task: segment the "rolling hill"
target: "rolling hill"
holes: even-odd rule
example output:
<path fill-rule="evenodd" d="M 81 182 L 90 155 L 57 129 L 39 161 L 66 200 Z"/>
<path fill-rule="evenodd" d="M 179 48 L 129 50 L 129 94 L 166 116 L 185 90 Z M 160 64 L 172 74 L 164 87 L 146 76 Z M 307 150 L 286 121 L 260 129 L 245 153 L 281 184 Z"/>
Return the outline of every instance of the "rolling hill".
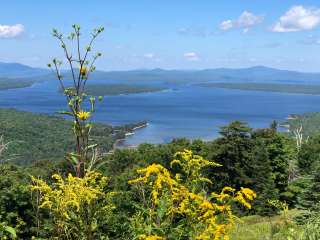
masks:
<path fill-rule="evenodd" d="M 253 66 L 255 67 L 236 69 L 224 68 L 197 70 L 166 70 L 162 69 L 142 70 L 116 71 L 97 71 L 92 74 L 90 79 L 100 81 L 104 81 L 104 83 L 111 83 L 140 84 L 150 85 L 167 83 L 172 84 L 193 84 L 206 83 L 225 82 L 236 83 L 240 82 L 251 83 L 291 83 L 320 84 L 320 73 L 306 73 L 294 71 L 282 70 L 261 66 Z M 35 68 L 17 63 L 0 63 L 0 79 L 18 79 L 19 81 L 30 82 L 43 81 L 55 78 L 49 70 L 40 68 Z M 69 80 L 71 76 L 69 72 L 65 72 L 64 78 Z"/>
<path fill-rule="evenodd" d="M 3 78 L 28 78 L 33 77 L 46 75 L 50 73 L 50 71 L 46 69 L 39 68 L 35 68 L 25 65 L 18 63 L 8 63 L 0 62 L 0 77 Z"/>

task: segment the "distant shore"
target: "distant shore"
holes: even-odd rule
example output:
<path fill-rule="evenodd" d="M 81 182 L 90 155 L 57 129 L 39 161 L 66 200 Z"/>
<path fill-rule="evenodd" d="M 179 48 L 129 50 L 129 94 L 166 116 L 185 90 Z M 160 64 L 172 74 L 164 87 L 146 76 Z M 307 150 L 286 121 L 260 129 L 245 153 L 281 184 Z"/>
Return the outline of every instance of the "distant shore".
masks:
<path fill-rule="evenodd" d="M 146 93 L 150 93 L 163 91 L 168 89 L 162 87 L 158 87 L 146 85 L 123 84 L 91 84 L 86 86 L 86 93 L 90 95 L 99 96 L 107 96 L 126 95 L 133 94 Z M 60 92 L 62 92 L 62 89 L 59 89 Z"/>
<path fill-rule="evenodd" d="M 198 85 L 202 87 L 215 88 L 232 89 L 239 90 L 252 91 L 273 92 L 284 93 L 305 94 L 316 95 L 320 95 L 320 84 L 316 85 L 296 84 L 284 84 L 262 83 L 227 83 L 222 82 L 218 83 L 212 83 L 200 84 Z"/>
<path fill-rule="evenodd" d="M 126 137 L 134 135 L 136 130 L 143 129 L 141 128 L 145 128 L 150 124 L 147 122 L 143 122 L 142 124 L 135 127 L 134 127 L 130 130 L 125 133 L 125 137 L 120 139 L 118 139 L 114 142 L 112 151 L 113 151 L 118 148 L 121 147 L 122 143 L 126 140 Z"/>

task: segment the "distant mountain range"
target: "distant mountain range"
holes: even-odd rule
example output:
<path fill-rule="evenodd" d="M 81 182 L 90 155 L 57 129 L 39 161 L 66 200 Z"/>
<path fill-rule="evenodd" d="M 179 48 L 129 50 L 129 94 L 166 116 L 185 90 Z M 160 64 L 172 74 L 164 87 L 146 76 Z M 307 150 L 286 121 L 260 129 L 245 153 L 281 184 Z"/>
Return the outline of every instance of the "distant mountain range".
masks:
<path fill-rule="evenodd" d="M 296 83 L 300 82 L 307 83 L 320 83 L 320 73 L 306 73 L 294 71 L 282 70 L 261 66 L 256 66 L 254 67 L 238 69 L 222 68 L 198 70 L 165 70 L 161 69 L 145 70 L 115 71 L 111 71 L 107 72 L 103 71 L 97 71 L 91 75 L 91 78 L 97 80 L 104 80 L 104 82 L 114 82 L 138 84 L 155 83 L 188 83 L 192 84 L 197 83 L 224 82 L 238 82 L 289 83 Z M 0 78 L 20 78 L 33 79 L 33 81 L 40 81 L 54 77 L 53 76 L 49 69 L 35 68 L 17 63 L 0 63 Z M 67 71 L 65 78 L 69 78 L 69 75 Z"/>
<path fill-rule="evenodd" d="M 145 70 L 120 71 L 104 72 L 96 72 L 93 78 L 106 80 L 139 81 L 143 82 L 154 81 L 163 81 L 173 83 L 199 83 L 222 82 L 249 82 L 288 83 L 292 82 L 295 83 L 299 82 L 310 83 L 320 82 L 320 73 L 305 73 L 293 71 L 275 69 L 262 66 L 256 66 L 254 67 L 238 69 L 223 68 L 199 70 L 165 70 L 161 69 Z"/>
<path fill-rule="evenodd" d="M 41 76 L 46 75 L 50 73 L 49 70 L 44 69 L 40 68 L 35 68 L 25 65 L 18 63 L 6 63 L 0 62 L 0 78 L 28 78 L 37 76 Z"/>

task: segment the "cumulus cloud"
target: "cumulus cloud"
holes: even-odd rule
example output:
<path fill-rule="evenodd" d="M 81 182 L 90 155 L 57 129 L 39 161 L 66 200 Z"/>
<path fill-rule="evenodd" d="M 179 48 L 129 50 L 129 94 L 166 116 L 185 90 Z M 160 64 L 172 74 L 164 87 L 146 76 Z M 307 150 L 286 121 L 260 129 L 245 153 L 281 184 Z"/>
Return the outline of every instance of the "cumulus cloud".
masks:
<path fill-rule="evenodd" d="M 234 26 L 234 24 L 232 20 L 225 20 L 227 21 L 223 21 L 220 25 L 220 29 L 222 30 L 226 30 L 225 31 L 233 28 Z"/>
<path fill-rule="evenodd" d="M 221 21 L 220 27 L 219 25 L 220 30 L 227 31 L 233 29 L 242 29 L 244 33 L 247 33 L 250 29 L 259 24 L 264 20 L 263 16 L 259 16 L 247 11 L 244 11 L 239 17 L 238 19 L 234 20 L 229 19 L 222 22 Z"/>
<path fill-rule="evenodd" d="M 272 27 L 271 30 L 274 32 L 295 32 L 302 31 L 311 30 L 315 28 L 320 25 L 320 9 L 316 8 L 307 8 L 303 6 L 293 6 L 282 16 L 280 18 Z"/>
<path fill-rule="evenodd" d="M 185 53 L 184 56 L 188 61 L 200 61 L 200 57 L 198 56 L 199 55 L 193 52 L 187 52 L 189 53 Z"/>
<path fill-rule="evenodd" d="M 5 39 L 11 38 L 15 38 L 19 36 L 24 33 L 25 30 L 23 25 L 21 24 L 17 24 L 13 25 L 0 25 L 0 38 L 7 38 Z"/>

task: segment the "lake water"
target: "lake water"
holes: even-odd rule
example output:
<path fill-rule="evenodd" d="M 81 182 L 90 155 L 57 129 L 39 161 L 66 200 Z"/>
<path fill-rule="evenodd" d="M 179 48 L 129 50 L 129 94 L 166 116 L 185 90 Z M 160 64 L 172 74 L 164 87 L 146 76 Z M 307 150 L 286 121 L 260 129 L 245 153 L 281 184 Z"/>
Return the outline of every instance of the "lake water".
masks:
<path fill-rule="evenodd" d="M 289 114 L 320 111 L 320 96 L 315 95 L 293 94 L 249 91 L 207 88 L 192 86 L 181 86 L 172 90 L 168 90 L 160 92 L 112 96 L 106 96 L 102 103 L 98 103 L 97 110 L 94 120 L 114 125 L 120 125 L 145 120 L 149 123 L 148 127 L 138 130 L 135 135 L 128 137 L 124 144 L 129 145 L 136 145 L 143 142 L 156 143 L 165 143 L 176 137 L 199 138 L 208 140 L 217 136 L 220 127 L 225 125 L 234 120 L 247 121 L 251 127 L 258 128 L 268 127 L 272 120 L 283 121 Z M 52 114 L 60 110 L 64 110 L 66 100 L 58 93 L 56 81 L 36 84 L 29 88 L 0 91 L 0 107 L 13 108 L 22 110 Z"/>

